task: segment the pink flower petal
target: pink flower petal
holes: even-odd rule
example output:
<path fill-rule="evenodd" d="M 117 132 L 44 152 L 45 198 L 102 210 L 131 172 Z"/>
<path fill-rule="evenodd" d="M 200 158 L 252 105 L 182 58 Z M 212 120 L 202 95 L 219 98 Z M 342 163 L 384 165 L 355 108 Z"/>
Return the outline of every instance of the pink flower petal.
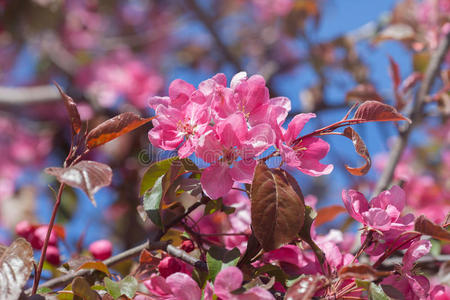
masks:
<path fill-rule="evenodd" d="M 171 100 L 171 105 L 175 107 L 182 107 L 188 100 L 193 92 L 196 90 L 194 86 L 181 79 L 177 79 L 173 81 L 172 82 L 169 87 L 169 96 Z"/>
<path fill-rule="evenodd" d="M 170 288 L 172 293 L 176 299 L 181 300 L 188 300 L 201 299 L 201 291 L 197 284 L 191 277 L 186 274 L 182 273 L 175 273 L 166 278 L 166 283 Z"/>
<path fill-rule="evenodd" d="M 295 116 L 291 121 L 288 126 L 288 128 L 284 135 L 284 140 L 288 146 L 296 139 L 303 128 L 308 121 L 312 118 L 316 117 L 317 116 L 313 113 L 303 113 Z"/>
<path fill-rule="evenodd" d="M 253 287 L 244 293 L 240 295 L 236 295 L 236 299 L 241 300 L 273 300 L 275 299 L 273 295 L 268 291 L 260 287 Z"/>
<path fill-rule="evenodd" d="M 164 296 L 172 294 L 170 286 L 167 284 L 165 279 L 161 276 L 153 276 L 148 280 L 144 281 L 144 284 L 150 292 L 156 295 L 160 296 Z"/>
<path fill-rule="evenodd" d="M 233 182 L 232 178 L 230 174 L 228 165 L 214 164 L 202 171 L 201 179 L 200 179 L 203 190 L 211 199 L 217 199 L 227 194 L 230 190 L 232 188 Z"/>
<path fill-rule="evenodd" d="M 413 243 L 408 249 L 405 254 L 403 258 L 403 269 L 408 271 L 411 270 L 415 262 L 420 258 L 429 253 L 430 249 L 431 249 L 431 245 L 430 241 L 426 240 L 420 240 L 418 241 Z"/>
<path fill-rule="evenodd" d="M 249 160 L 241 160 L 237 162 L 234 163 L 233 166 L 230 171 L 230 174 L 233 180 L 238 182 L 245 183 L 251 183 L 253 179 L 254 172 L 256 165 L 256 161 L 252 159 L 247 159 Z"/>
<path fill-rule="evenodd" d="M 216 295 L 224 299 L 229 299 L 230 292 L 240 288 L 243 280 L 243 275 L 239 268 L 231 266 L 220 271 L 216 277 L 214 284 L 214 290 Z"/>
<path fill-rule="evenodd" d="M 364 223 L 371 227 L 382 231 L 386 231 L 390 229 L 391 225 L 391 220 L 385 210 L 378 208 L 371 208 L 367 211 L 362 213 L 362 215 L 364 219 Z"/>
<path fill-rule="evenodd" d="M 364 223 L 364 220 L 362 216 L 362 213 L 368 211 L 369 207 L 368 201 L 366 199 L 363 194 L 355 190 L 343 190 L 342 193 L 342 198 L 345 206 L 347 210 L 351 217 L 352 217 L 356 220 L 361 223 Z"/>

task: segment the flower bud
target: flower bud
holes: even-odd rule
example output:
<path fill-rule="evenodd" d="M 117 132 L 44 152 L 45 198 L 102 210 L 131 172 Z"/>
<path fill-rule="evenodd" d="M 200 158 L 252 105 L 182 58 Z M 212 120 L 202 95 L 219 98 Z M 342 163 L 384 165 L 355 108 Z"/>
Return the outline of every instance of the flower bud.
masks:
<path fill-rule="evenodd" d="M 90 244 L 89 249 L 90 252 L 95 259 L 100 260 L 104 260 L 108 258 L 112 255 L 112 244 L 110 241 L 106 240 L 99 240 Z"/>
<path fill-rule="evenodd" d="M 193 244 L 192 240 L 187 240 L 183 241 L 180 247 L 183 250 L 188 253 L 193 251 L 195 248 L 194 244 Z"/>
<path fill-rule="evenodd" d="M 16 234 L 28 240 L 30 236 L 33 232 L 33 226 L 26 220 L 25 220 L 18 223 L 15 228 Z"/>
<path fill-rule="evenodd" d="M 50 264 L 55 265 L 59 265 L 60 263 L 60 254 L 58 248 L 54 246 L 49 245 L 47 248 L 46 255 L 46 259 Z"/>
<path fill-rule="evenodd" d="M 36 229 L 33 233 L 31 237 L 30 242 L 33 248 L 38 249 L 42 249 L 46 236 L 48 230 L 48 226 L 41 226 Z M 52 231 L 50 235 L 48 245 L 55 246 L 57 245 L 58 238 L 57 238 L 56 234 Z"/>
<path fill-rule="evenodd" d="M 158 266 L 159 271 L 161 276 L 165 278 L 166 278 L 172 274 L 177 272 L 181 272 L 183 268 L 183 266 L 181 262 L 176 258 L 169 256 L 168 256 L 161 260 Z"/>

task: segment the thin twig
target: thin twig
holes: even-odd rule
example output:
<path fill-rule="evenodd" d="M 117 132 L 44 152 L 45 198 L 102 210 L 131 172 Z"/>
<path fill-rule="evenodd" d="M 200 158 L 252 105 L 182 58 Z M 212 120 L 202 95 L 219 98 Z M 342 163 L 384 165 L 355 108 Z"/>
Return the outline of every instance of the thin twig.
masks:
<path fill-rule="evenodd" d="M 373 193 L 373 195 L 377 195 L 388 187 L 392 180 L 395 169 L 399 161 L 408 142 L 409 136 L 414 126 L 420 123 L 422 119 L 422 110 L 426 100 L 427 95 L 428 95 L 439 72 L 440 67 L 449 49 L 450 41 L 450 33 L 448 33 L 445 38 L 443 38 L 439 46 L 433 54 L 426 70 L 425 75 L 419 90 L 416 96 L 415 102 L 410 115 L 411 124 L 407 124 L 401 129 L 389 156 L 387 165 L 386 165 Z"/>

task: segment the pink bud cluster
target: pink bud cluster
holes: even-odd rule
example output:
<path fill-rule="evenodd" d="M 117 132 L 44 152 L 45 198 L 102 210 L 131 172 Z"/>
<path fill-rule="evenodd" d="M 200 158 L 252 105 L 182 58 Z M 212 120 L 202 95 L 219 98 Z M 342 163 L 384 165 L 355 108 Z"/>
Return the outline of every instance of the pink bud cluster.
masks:
<path fill-rule="evenodd" d="M 27 221 L 20 221 L 16 226 L 15 230 L 18 235 L 26 239 L 30 243 L 33 248 L 37 250 L 41 250 L 44 244 L 44 241 L 48 230 L 47 226 L 34 225 Z M 46 252 L 46 260 L 50 263 L 54 265 L 60 265 L 60 255 L 57 243 L 58 243 L 58 238 L 55 232 L 53 230 L 50 234 L 48 245 Z"/>
<path fill-rule="evenodd" d="M 297 114 L 285 129 L 283 125 L 292 105 L 287 97 L 270 98 L 264 78 L 258 74 L 248 78 L 244 71 L 235 75 L 228 86 L 225 74 L 218 74 L 211 78 L 200 83 L 198 89 L 183 80 L 177 79 L 169 85 L 169 97 L 151 97 L 149 106 L 154 109 L 156 116 L 153 120 L 153 128 L 149 133 L 149 139 L 153 145 L 166 150 L 176 150 L 181 159 L 194 154 L 210 165 L 202 172 L 201 182 L 204 192 L 211 198 L 216 199 L 227 194 L 235 183 L 251 183 L 256 165 L 256 158 L 272 146 L 275 148 L 274 156 L 281 156 L 284 163 L 312 176 L 328 174 L 333 170 L 333 165 L 325 165 L 319 162 L 329 152 L 329 144 L 316 137 L 297 138 L 301 131 L 310 118 L 314 118 L 315 114 Z"/>

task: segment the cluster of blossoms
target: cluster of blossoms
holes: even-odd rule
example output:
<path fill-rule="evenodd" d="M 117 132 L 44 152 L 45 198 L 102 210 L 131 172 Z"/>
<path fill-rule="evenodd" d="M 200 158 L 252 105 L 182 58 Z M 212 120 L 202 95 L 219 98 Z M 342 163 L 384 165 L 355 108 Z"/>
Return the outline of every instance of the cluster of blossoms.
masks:
<path fill-rule="evenodd" d="M 333 165 L 325 165 L 319 162 L 329 152 L 329 145 L 324 141 L 316 137 L 308 137 L 304 139 L 298 139 L 299 134 L 309 119 L 314 118 L 314 114 L 300 114 L 294 117 L 285 130 L 282 126 L 291 108 L 289 99 L 282 97 L 270 98 L 263 76 L 255 75 L 248 78 L 244 71 L 235 75 L 227 88 L 227 80 L 224 74 L 220 74 L 200 83 L 198 89 L 183 80 L 176 80 L 171 83 L 168 97 L 151 97 L 150 106 L 155 110 L 156 118 L 152 120 L 154 128 L 149 132 L 149 139 L 153 145 L 166 150 L 177 150 L 181 159 L 194 154 L 211 165 L 202 172 L 201 182 L 204 192 L 214 200 L 227 194 L 235 183 L 251 183 L 256 165 L 256 158 L 271 146 L 275 147 L 276 154 L 281 156 L 284 163 L 312 176 L 328 174 L 333 170 Z"/>
<path fill-rule="evenodd" d="M 363 224 L 365 230 L 362 236 L 362 244 L 371 235 L 372 240 L 364 251 L 374 259 L 396 250 L 407 249 L 406 253 L 404 254 L 402 266 L 398 273 L 385 278 L 382 283 L 390 285 L 394 287 L 405 295 L 405 299 L 435 299 L 446 294 L 446 288 L 441 285 L 436 285 L 431 290 L 429 280 L 424 276 L 415 274 L 413 267 L 415 262 L 430 251 L 431 247 L 430 241 L 426 240 L 420 240 L 420 236 L 413 231 L 415 218 L 411 213 L 401 215 L 406 203 L 406 196 L 404 190 L 397 186 L 393 186 L 390 190 L 384 191 L 374 198 L 369 203 L 364 196 L 364 195 L 354 190 L 344 190 L 342 194 L 343 201 L 348 212 L 355 220 Z"/>

